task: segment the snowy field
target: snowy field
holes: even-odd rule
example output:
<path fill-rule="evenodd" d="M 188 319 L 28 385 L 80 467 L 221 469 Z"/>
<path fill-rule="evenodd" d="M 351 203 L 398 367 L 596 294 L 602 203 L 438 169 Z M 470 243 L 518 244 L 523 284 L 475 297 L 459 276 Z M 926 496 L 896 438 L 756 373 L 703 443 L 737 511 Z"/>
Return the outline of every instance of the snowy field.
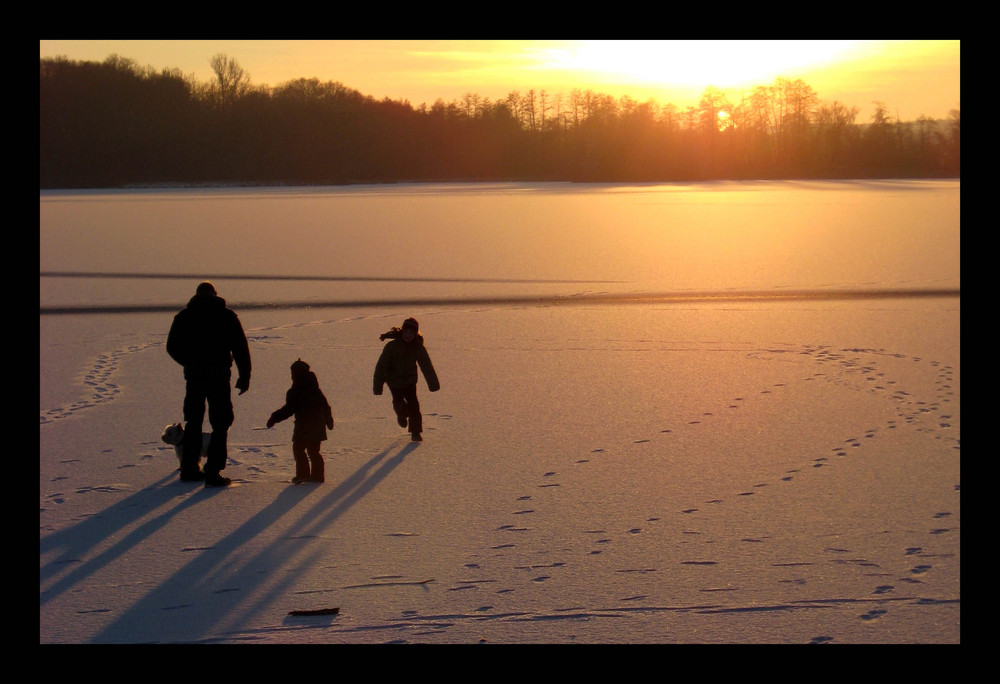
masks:
<path fill-rule="evenodd" d="M 227 470 L 237 486 L 220 491 L 178 481 L 174 449 L 158 440 L 162 426 L 179 419 L 184 383 L 163 347 L 169 315 L 57 316 L 42 318 L 43 340 L 73 340 L 44 346 L 40 438 L 40 641 L 44 643 L 188 642 L 427 643 L 956 643 L 960 635 L 960 510 L 958 301 L 933 300 L 732 306 L 582 306 L 419 311 L 312 310 L 244 314 L 256 369 L 249 393 L 236 398 Z M 417 314 L 443 386 L 431 395 L 421 381 L 426 441 L 413 445 L 396 425 L 387 398 L 371 395 L 370 378 L 380 346 L 377 334 Z M 291 424 L 264 429 L 265 418 L 282 403 L 289 363 L 300 357 L 311 363 L 335 410 L 337 425 L 324 447 L 328 480 L 323 485 L 292 485 Z M 292 611 L 335 608 L 336 616 L 293 616 Z"/>
<path fill-rule="evenodd" d="M 884 644 L 960 642 L 960 315 L 956 184 L 766 185 L 615 192 L 430 192 L 266 193 L 267 199 L 136 194 L 42 196 L 40 356 L 40 643 L 423 644 Z M 181 420 L 184 379 L 163 348 L 172 317 L 194 292 L 198 279 L 56 277 L 67 271 L 210 274 L 220 293 L 240 315 L 250 341 L 254 369 L 249 392 L 234 398 L 226 490 L 179 482 L 174 449 L 159 439 L 165 425 Z M 425 441 L 414 444 L 396 423 L 388 397 L 370 392 L 380 334 L 409 316 L 417 317 L 443 388 L 431 394 L 420 379 Z M 266 430 L 267 416 L 282 404 L 296 358 L 309 362 L 334 410 L 336 426 L 325 443 L 326 483 L 292 485 L 291 420 Z M 456 277 L 456 281 L 267 281 L 224 274 L 292 273 L 291 261 L 307 263 L 298 273 L 385 274 L 358 242 L 367 230 L 397 275 Z M 205 247 L 189 264 L 167 239 L 183 242 L 200 230 Z M 580 242 L 567 241 L 571 212 L 595 226 Z M 634 241 L 615 245 L 608 230 L 625 215 Z M 841 298 L 821 296 L 840 287 L 897 294 Z M 638 292 L 722 293 L 724 297 L 643 298 Z M 399 240 L 403 225 L 428 237 L 407 261 L 412 244 Z M 63 304 L 110 306 L 104 312 L 44 313 Z M 783 299 L 739 296 L 748 290 L 786 293 L 804 291 Z M 219 219 L 219 236 L 198 223 L 208 213 Z M 514 211 L 519 244 L 503 239 Z M 287 262 L 268 264 L 261 254 L 263 244 Z M 953 295 L 920 296 L 921 288 L 952 288 Z M 312 237 L 335 235 L 321 251 Z M 281 240 L 263 240 L 288 222 Z"/>

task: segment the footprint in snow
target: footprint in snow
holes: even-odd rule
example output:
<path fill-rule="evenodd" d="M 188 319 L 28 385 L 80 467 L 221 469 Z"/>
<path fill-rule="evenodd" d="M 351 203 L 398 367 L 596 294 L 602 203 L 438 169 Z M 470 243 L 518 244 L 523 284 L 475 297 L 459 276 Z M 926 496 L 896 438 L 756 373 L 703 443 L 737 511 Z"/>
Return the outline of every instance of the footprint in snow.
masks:
<path fill-rule="evenodd" d="M 868 621 L 874 620 L 879 618 L 888 612 L 886 610 L 876 609 L 877 610 L 872 610 L 860 616 L 859 616 L 861 620 Z"/>

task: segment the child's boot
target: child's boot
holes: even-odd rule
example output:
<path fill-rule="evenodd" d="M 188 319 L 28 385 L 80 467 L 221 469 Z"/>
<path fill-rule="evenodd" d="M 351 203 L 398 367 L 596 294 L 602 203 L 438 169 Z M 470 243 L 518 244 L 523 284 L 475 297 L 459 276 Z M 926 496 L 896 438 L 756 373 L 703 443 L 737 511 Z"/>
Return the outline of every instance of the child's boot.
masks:
<path fill-rule="evenodd" d="M 292 480 L 293 483 L 297 484 L 308 481 L 310 476 L 309 460 L 305 454 L 295 453 L 296 473 Z"/>
<path fill-rule="evenodd" d="M 321 483 L 325 481 L 325 467 L 323 459 L 321 455 L 319 455 L 311 459 L 311 473 L 308 478 L 308 482 Z"/>

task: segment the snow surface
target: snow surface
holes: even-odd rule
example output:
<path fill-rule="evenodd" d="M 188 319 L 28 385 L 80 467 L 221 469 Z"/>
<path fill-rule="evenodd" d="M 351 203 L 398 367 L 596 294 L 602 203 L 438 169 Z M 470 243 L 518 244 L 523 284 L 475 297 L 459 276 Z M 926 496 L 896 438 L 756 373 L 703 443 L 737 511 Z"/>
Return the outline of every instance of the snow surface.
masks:
<path fill-rule="evenodd" d="M 249 393 L 237 396 L 226 473 L 235 486 L 218 490 L 179 481 L 173 448 L 159 441 L 163 426 L 181 420 L 182 374 L 163 349 L 170 314 L 56 315 L 40 317 L 40 643 L 958 643 L 960 639 L 960 428 L 959 301 L 947 298 L 837 302 L 519 305 L 241 311 L 255 365 Z M 412 444 L 396 423 L 386 396 L 371 395 L 371 374 L 381 346 L 377 335 L 411 315 L 418 317 L 443 388 L 432 395 L 420 381 L 426 441 Z M 336 425 L 324 447 L 327 481 L 320 485 L 292 485 L 291 420 L 268 430 L 264 421 L 283 401 L 291 361 L 309 361 L 334 408 Z M 292 611 L 335 608 L 337 615 L 295 616 Z M 236 285 L 216 280 L 223 297 Z"/>

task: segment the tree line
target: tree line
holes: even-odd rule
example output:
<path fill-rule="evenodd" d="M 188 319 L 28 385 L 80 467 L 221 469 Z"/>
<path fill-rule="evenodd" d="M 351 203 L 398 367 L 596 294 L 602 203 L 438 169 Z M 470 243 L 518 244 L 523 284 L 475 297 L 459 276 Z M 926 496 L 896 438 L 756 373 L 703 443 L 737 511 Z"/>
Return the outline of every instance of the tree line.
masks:
<path fill-rule="evenodd" d="M 781 79 L 733 99 L 717 88 L 707 87 L 697 105 L 685 108 L 576 89 L 566 94 L 531 90 L 492 100 L 470 92 L 457 100 L 412 106 L 407 100 L 375 99 L 338 82 L 299 78 L 272 87 L 255 85 L 237 61 L 221 53 L 210 60 L 215 79 L 202 83 L 173 69 L 155 70 L 114 54 L 101 62 L 48 58 L 40 59 L 40 188 L 115 187 L 148 184 L 325 184 L 442 181 L 545 181 L 646 182 L 744 179 L 916 177 L 960 177 L 960 113 L 957 106 L 944 121 L 922 117 L 906 123 L 894 117 L 884 103 L 874 102 L 871 117 L 861 121 L 858 108 L 821 100 L 804 81 Z"/>

